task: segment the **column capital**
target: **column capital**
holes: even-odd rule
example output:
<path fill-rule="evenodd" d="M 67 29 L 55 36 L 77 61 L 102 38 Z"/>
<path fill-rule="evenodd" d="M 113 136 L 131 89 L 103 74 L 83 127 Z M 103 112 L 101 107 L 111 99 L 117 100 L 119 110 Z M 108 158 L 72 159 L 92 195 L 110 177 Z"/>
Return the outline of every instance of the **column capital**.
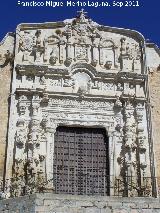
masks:
<path fill-rule="evenodd" d="M 46 127 L 46 132 L 48 132 L 54 134 L 55 133 L 58 126 L 57 124 L 53 124 L 52 126 L 48 125 Z"/>

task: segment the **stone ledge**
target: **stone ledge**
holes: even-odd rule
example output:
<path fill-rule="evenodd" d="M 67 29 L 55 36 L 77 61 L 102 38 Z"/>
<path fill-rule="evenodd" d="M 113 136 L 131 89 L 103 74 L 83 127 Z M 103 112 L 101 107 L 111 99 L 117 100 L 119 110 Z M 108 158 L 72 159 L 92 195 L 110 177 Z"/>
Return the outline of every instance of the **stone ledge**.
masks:
<path fill-rule="evenodd" d="M 6 213 L 10 212 L 29 213 L 160 213 L 160 203 L 159 198 L 123 198 L 100 196 L 93 196 L 63 195 L 57 194 L 45 193 L 43 194 L 35 194 L 30 196 L 26 196 L 17 198 L 12 198 L 4 200 L 0 200 L 0 212 Z"/>

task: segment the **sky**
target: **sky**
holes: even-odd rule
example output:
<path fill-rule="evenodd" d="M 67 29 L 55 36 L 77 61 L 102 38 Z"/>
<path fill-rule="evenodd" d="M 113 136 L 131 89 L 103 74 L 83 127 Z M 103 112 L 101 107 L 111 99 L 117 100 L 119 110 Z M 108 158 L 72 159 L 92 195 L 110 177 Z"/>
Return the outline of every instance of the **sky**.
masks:
<path fill-rule="evenodd" d="M 16 26 L 21 23 L 32 23 L 53 22 L 76 17 L 78 11 L 84 8 L 85 11 L 88 12 L 88 16 L 94 21 L 102 25 L 123 28 L 131 29 L 136 30 L 143 34 L 145 38 L 156 44 L 160 47 L 160 0 L 138 0 L 140 1 L 133 0 L 129 1 L 121 0 L 104 0 L 104 2 L 108 2 L 110 5 L 110 7 L 91 7 L 92 2 L 95 4 L 98 0 L 92 0 L 88 1 L 86 0 L 78 1 L 82 3 L 86 2 L 85 3 L 89 6 L 78 6 L 77 4 L 78 0 L 73 0 L 69 1 L 77 5 L 75 6 L 66 6 L 68 0 L 60 0 L 63 2 L 63 6 L 59 7 L 22 7 L 23 3 L 29 2 L 30 3 L 34 1 L 30 0 L 20 0 L 20 5 L 18 4 L 18 0 L 0 0 L 0 18 L 1 22 L 0 39 L 1 40 L 3 39 L 7 32 L 15 32 Z M 47 0 L 35 0 L 36 3 L 40 2 L 45 4 Z M 123 7 L 118 7 L 119 3 L 123 3 Z M 132 6 L 126 6 L 127 4 L 132 4 Z M 103 0 L 99 0 L 101 4 Z M 133 6 L 134 5 L 140 5 L 138 6 Z M 56 2 L 55 0 L 51 2 Z"/>

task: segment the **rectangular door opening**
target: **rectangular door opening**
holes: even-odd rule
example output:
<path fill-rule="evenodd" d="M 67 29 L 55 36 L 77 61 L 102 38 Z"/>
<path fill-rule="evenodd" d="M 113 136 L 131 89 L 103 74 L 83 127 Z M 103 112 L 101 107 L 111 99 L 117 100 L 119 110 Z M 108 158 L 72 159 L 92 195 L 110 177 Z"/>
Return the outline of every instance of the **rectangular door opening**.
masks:
<path fill-rule="evenodd" d="M 54 174 L 55 193 L 66 194 L 91 195 L 109 195 L 109 149 L 108 138 L 105 129 L 97 128 L 66 127 L 58 127 L 55 134 L 54 151 L 54 166 L 53 170 Z"/>

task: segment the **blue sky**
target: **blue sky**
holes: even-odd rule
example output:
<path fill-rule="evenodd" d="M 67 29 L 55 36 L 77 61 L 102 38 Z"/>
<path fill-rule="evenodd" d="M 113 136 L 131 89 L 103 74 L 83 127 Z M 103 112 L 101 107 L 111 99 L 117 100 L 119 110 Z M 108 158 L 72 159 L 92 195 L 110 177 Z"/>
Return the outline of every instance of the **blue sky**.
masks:
<path fill-rule="evenodd" d="M 156 43 L 160 48 L 160 0 L 139 0 L 139 7 L 96 7 L 98 8 L 92 7 L 83 7 L 88 13 L 88 16 L 95 21 L 100 24 L 108 26 L 118 27 L 132 29 L 136 30 L 140 32 L 144 35 L 146 39 L 150 39 L 150 41 Z M 76 11 L 81 9 L 82 7 L 74 6 L 76 7 L 65 7 L 67 6 L 51 8 L 53 7 L 26 7 L 18 6 L 18 0 L 2 0 L 0 8 L 1 9 L 0 16 L 1 24 L 0 39 L 1 41 L 7 32 L 14 32 L 18 24 L 23 23 L 33 23 L 58 21 L 63 20 L 68 18 L 72 18 L 76 16 Z M 119 0 L 124 3 L 125 3 L 125 0 Z M 66 4 L 66 0 L 61 0 Z M 108 0 L 108 2 L 113 2 L 112 0 Z M 46 0 L 38 0 L 44 2 Z M 88 2 L 84 0 L 80 2 Z M 135 3 L 137 1 L 131 1 Z M 91 4 L 92 0 L 90 0 Z M 25 1 L 27 0 L 20 0 Z M 93 1 L 96 2 L 96 0 Z"/>

